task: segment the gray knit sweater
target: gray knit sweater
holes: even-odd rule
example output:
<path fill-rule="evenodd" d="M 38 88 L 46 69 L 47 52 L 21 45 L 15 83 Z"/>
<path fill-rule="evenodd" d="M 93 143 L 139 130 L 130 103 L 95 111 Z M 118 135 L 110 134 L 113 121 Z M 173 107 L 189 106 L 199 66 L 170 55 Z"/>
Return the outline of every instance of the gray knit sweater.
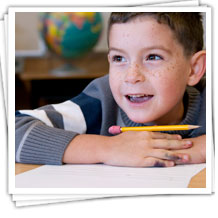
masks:
<path fill-rule="evenodd" d="M 62 159 L 64 151 L 71 140 L 78 134 L 97 134 L 109 136 L 108 129 L 111 125 L 128 126 L 134 126 L 147 125 L 132 122 L 123 111 L 119 108 L 114 100 L 109 87 L 108 75 L 101 78 L 99 78 L 90 83 L 80 95 L 68 101 L 58 104 L 49 105 L 33 110 L 21 110 L 16 112 L 16 151 L 15 155 L 16 162 L 38 164 L 49 164 L 58 165 L 62 164 Z M 185 93 L 184 98 L 185 111 L 184 118 L 181 124 L 187 124 L 200 125 L 202 128 L 186 131 L 171 131 L 170 133 L 179 133 L 183 138 L 194 137 L 201 135 L 206 134 L 206 94 L 205 81 L 203 81 L 198 88 L 188 87 Z"/>

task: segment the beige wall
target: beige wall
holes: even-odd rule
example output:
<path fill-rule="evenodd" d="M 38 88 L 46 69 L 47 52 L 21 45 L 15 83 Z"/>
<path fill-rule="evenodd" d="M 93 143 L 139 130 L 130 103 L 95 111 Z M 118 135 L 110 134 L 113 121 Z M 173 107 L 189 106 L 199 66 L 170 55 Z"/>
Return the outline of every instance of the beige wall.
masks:
<path fill-rule="evenodd" d="M 38 13 L 28 13 L 30 12 L 20 13 L 16 12 L 15 17 L 15 49 L 18 50 L 36 50 L 38 47 L 39 36 L 38 35 Z"/>

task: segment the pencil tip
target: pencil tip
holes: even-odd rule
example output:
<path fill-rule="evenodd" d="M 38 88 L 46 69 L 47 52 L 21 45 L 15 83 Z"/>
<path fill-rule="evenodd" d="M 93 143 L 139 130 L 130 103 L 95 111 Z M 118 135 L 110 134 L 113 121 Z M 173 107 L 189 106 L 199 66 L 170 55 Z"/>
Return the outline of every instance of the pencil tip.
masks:
<path fill-rule="evenodd" d="M 202 126 L 196 125 L 189 125 L 189 129 L 196 129 L 201 127 Z"/>

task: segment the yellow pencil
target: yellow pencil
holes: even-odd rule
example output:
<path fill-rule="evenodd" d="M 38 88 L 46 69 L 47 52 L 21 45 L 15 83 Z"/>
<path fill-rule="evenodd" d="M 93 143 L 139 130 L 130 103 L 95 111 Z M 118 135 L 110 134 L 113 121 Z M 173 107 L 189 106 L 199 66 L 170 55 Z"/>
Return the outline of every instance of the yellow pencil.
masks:
<path fill-rule="evenodd" d="M 201 126 L 193 125 L 164 125 L 162 126 L 147 126 L 133 127 L 129 127 L 111 126 L 109 129 L 109 133 L 114 134 L 118 134 L 122 132 L 131 131 L 167 131 L 184 130 L 189 130 L 198 128 Z"/>

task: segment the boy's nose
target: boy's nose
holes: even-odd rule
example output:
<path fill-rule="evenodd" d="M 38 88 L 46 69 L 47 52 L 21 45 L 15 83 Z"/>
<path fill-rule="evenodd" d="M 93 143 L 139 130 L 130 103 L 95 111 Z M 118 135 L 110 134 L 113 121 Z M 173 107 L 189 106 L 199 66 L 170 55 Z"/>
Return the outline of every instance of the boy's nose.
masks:
<path fill-rule="evenodd" d="M 135 65 L 130 67 L 127 71 L 125 79 L 125 82 L 134 84 L 139 82 L 143 82 L 145 81 L 145 77 L 143 73 L 141 72 L 140 68 L 136 63 Z"/>

